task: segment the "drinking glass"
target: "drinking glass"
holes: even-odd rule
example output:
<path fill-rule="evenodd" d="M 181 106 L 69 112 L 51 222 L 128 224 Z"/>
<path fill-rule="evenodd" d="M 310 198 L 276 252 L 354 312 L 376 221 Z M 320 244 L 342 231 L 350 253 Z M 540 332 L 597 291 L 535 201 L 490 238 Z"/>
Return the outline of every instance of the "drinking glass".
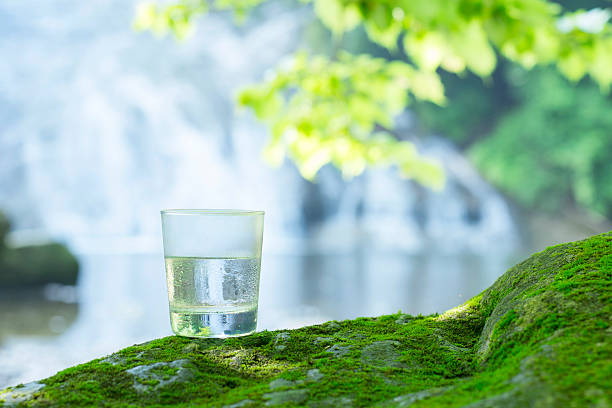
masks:
<path fill-rule="evenodd" d="M 174 334 L 190 337 L 224 337 L 245 335 L 256 331 L 257 318 L 264 211 L 236 210 L 171 209 L 161 211 L 163 243 L 171 324 Z"/>

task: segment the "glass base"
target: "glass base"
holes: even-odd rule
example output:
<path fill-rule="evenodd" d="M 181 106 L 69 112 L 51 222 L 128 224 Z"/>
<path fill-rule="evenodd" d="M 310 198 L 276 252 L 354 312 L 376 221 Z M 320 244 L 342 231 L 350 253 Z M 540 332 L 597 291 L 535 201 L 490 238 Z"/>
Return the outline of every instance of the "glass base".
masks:
<path fill-rule="evenodd" d="M 172 329 L 175 334 L 180 336 L 202 338 L 220 338 L 242 336 L 255 332 L 257 323 L 257 308 L 249 310 L 234 312 L 213 312 L 209 311 L 203 312 L 198 312 L 190 310 L 170 310 L 170 317 Z"/>

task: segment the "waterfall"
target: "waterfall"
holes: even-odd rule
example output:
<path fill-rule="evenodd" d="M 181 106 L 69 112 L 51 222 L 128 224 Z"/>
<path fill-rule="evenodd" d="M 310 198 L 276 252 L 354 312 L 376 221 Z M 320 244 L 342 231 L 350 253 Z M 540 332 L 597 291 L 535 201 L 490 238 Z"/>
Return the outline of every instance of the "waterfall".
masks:
<path fill-rule="evenodd" d="M 183 44 L 130 30 L 135 1 L 99 0 L 84 2 L 70 0 L 48 3 L 25 0 L 0 4 L 0 206 L 13 217 L 17 231 L 13 238 L 28 239 L 28 232 L 44 231 L 83 252 L 110 251 L 149 251 L 159 247 L 159 208 L 249 208 L 266 210 L 266 251 L 295 251 L 306 246 L 313 251 L 343 251 L 360 244 L 416 252 L 435 244 L 445 251 L 478 250 L 496 241 L 512 247 L 516 234 L 510 213 L 502 197 L 489 187 L 455 148 L 440 138 L 428 138 L 419 145 L 420 152 L 439 159 L 447 169 L 448 183 L 443 193 L 432 192 L 398 176 L 394 170 L 371 170 L 349 182 L 342 179 L 334 169 L 324 168 L 316 185 L 303 180 L 290 162 L 276 170 L 263 165 L 260 155 L 267 131 L 246 112 L 236 111 L 232 100 L 240 87 L 260 79 L 298 44 L 309 12 L 274 2 L 260 9 L 248 24 L 237 27 L 229 14 L 205 16 L 194 36 Z"/>

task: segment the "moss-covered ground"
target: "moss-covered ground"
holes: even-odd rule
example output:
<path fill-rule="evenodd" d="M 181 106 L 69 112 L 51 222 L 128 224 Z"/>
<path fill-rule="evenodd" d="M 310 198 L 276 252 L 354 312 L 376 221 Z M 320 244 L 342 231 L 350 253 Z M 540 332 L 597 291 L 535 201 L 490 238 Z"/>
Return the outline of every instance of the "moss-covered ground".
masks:
<path fill-rule="evenodd" d="M 345 406 L 416 407 L 611 407 L 612 401 L 612 232 L 581 241 L 548 248 L 510 269 L 489 288 L 464 304 L 441 315 L 411 316 L 400 314 L 328 323 L 289 331 L 261 332 L 249 336 L 222 340 L 168 337 L 124 349 L 108 357 L 70 368 L 44 380 L 20 402 L 14 398 L 20 388 L 0 391 L 0 401 L 26 406 L 91 406 L 114 407 L 147 406 L 234 407 L 284 406 L 339 407 Z"/>

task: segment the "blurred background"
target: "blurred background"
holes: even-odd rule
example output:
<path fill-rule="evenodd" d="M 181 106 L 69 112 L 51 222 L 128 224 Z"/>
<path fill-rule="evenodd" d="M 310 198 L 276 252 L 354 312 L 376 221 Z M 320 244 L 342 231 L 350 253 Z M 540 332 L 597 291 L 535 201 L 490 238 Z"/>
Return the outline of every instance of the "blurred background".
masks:
<path fill-rule="evenodd" d="M 194 34 L 182 43 L 131 30 L 137 2 L 124 0 L 57 1 L 11 0 L 0 3 L 0 213 L 0 235 L 0 388 L 48 376 L 61 369 L 95 358 L 132 344 L 171 334 L 161 247 L 160 208 L 241 208 L 266 210 L 258 329 L 292 328 L 331 320 L 401 312 L 413 314 L 443 312 L 485 289 L 512 264 L 545 247 L 612 229 L 612 98 L 589 79 L 571 84 L 553 68 L 525 69 L 501 59 L 490 79 L 442 73 L 449 103 L 443 107 L 418 101 L 397 118 L 396 132 L 412 139 L 421 154 L 441 161 L 448 180 L 439 193 L 399 176 L 394 169 L 374 169 L 348 180 L 330 165 L 323 167 L 314 182 L 304 180 L 290 160 L 275 169 L 260 158 L 269 131 L 248 111 L 235 108 L 236 91 L 262 78 L 298 47 L 319 48 L 330 42 L 330 34 L 313 16 L 312 6 L 288 1 L 270 1 L 254 10 L 244 23 L 237 25 L 230 13 L 213 13 L 203 17 Z M 345 39 L 349 47 L 385 57 L 385 51 L 373 45 L 359 29 Z M 608 1 L 562 1 L 567 9 L 611 6 Z"/>

